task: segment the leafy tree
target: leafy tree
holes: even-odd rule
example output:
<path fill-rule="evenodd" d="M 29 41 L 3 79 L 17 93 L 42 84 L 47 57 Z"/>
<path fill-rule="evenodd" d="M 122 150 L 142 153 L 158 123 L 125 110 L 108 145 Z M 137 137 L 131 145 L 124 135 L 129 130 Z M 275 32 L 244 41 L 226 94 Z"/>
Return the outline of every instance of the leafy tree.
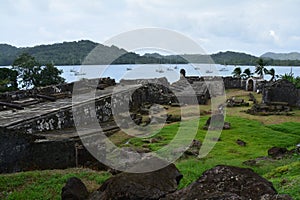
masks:
<path fill-rule="evenodd" d="M 39 86 L 39 81 L 38 81 L 40 70 L 41 72 L 41 66 L 35 59 L 35 58 L 26 53 L 22 53 L 13 63 L 13 69 L 17 70 L 19 74 L 19 78 L 21 79 L 20 83 L 23 84 L 20 86 L 27 88 L 31 86 L 35 86 L 35 87 Z"/>
<path fill-rule="evenodd" d="M 267 71 L 268 70 L 264 67 L 268 64 L 261 58 L 259 59 L 258 59 L 256 68 L 255 69 L 255 73 L 257 73 L 262 79 L 264 76 L 264 75 Z"/>
<path fill-rule="evenodd" d="M 242 75 L 241 76 L 247 79 L 248 78 L 250 78 L 253 74 L 250 69 L 251 68 L 248 68 L 244 70 Z"/>
<path fill-rule="evenodd" d="M 39 86 L 44 86 L 56 84 L 60 84 L 64 82 L 66 80 L 60 76 L 62 72 L 62 70 L 58 70 L 53 64 L 46 64 L 46 66 L 42 68 L 40 75 L 41 76 L 40 79 Z"/>
<path fill-rule="evenodd" d="M 18 72 L 14 70 L 7 68 L 0 68 L 0 92 L 3 92 L 17 90 L 18 88 L 17 78 L 18 76 Z"/>
<path fill-rule="evenodd" d="M 30 55 L 26 53 L 22 53 L 13 63 L 13 69 L 17 70 L 19 74 L 20 81 L 23 87 L 27 88 L 32 86 L 35 87 L 61 83 L 65 80 L 60 76 L 62 72 L 55 68 L 53 65 L 49 64 L 44 67 L 42 67 L 40 63 L 35 60 L 35 58 Z"/>
<path fill-rule="evenodd" d="M 233 75 L 233 77 L 240 78 L 242 73 L 242 71 L 240 67 L 236 67 L 232 73 Z"/>

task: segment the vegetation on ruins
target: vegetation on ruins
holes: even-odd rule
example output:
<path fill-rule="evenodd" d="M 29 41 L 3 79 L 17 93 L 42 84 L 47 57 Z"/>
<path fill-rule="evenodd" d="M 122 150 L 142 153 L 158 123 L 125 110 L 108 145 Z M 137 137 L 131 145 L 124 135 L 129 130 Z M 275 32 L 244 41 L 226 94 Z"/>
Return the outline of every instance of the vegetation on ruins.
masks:
<path fill-rule="evenodd" d="M 278 76 L 281 78 L 279 79 L 284 79 L 289 81 L 295 85 L 297 87 L 295 88 L 300 88 L 300 78 L 299 76 L 295 77 L 294 74 L 295 73 L 289 72 L 291 73 L 287 73 L 283 75 Z"/>
<path fill-rule="evenodd" d="M 238 78 L 240 78 L 242 73 L 242 71 L 240 67 L 236 67 L 233 71 L 232 73 L 233 77 Z"/>
<path fill-rule="evenodd" d="M 276 75 L 275 70 L 276 69 L 272 68 L 271 69 L 266 71 L 266 74 L 271 75 L 271 77 L 270 81 L 275 81 L 278 76 Z"/>
<path fill-rule="evenodd" d="M 265 74 L 269 71 L 264 67 L 268 64 L 261 58 L 257 61 L 257 64 L 255 68 L 255 73 L 257 73 L 262 79 L 264 78 L 264 74 Z"/>
<path fill-rule="evenodd" d="M 250 78 L 253 74 L 250 69 L 251 68 L 246 68 L 241 75 L 241 77 L 243 77 L 245 79 Z"/>

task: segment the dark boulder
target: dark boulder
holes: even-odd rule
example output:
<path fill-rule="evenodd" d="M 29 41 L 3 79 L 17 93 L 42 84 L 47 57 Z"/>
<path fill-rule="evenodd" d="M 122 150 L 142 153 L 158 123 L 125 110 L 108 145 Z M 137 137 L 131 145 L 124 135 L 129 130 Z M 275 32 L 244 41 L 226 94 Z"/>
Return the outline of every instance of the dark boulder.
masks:
<path fill-rule="evenodd" d="M 276 159 L 277 158 L 282 158 L 286 153 L 287 155 L 288 151 L 286 148 L 277 147 L 273 147 L 268 150 L 268 155 L 271 156 L 271 157 Z"/>
<path fill-rule="evenodd" d="M 240 146 L 246 146 L 246 142 L 242 141 L 244 140 L 238 139 L 237 138 L 236 143 Z"/>
<path fill-rule="evenodd" d="M 208 130 L 208 129 L 213 130 L 227 130 L 231 128 L 231 124 L 229 122 L 225 122 L 224 119 L 224 115 L 222 114 L 215 114 L 208 118 L 208 121 L 207 119 L 205 126 L 204 124 L 203 129 Z"/>
<path fill-rule="evenodd" d="M 187 155 L 198 156 L 200 149 L 202 145 L 201 141 L 194 139 L 191 144 L 189 148 L 189 149 L 184 152 L 186 156 Z"/>
<path fill-rule="evenodd" d="M 223 130 L 227 130 L 231 129 L 231 124 L 228 122 L 224 122 L 223 129 Z"/>
<path fill-rule="evenodd" d="M 143 173 L 121 173 L 105 181 L 99 189 L 91 195 L 90 200 L 105 200 L 112 199 L 118 200 L 129 199 L 129 200 L 136 199 L 159 199 L 164 196 L 175 191 L 177 187 L 182 176 L 174 164 L 170 164 L 170 165 L 162 169 L 153 172 Z"/>
<path fill-rule="evenodd" d="M 203 173 L 203 174 L 198 180 L 187 187 L 183 189 L 168 195 L 163 199 L 187 199 L 185 200 L 194 199 L 240 199 L 244 200 L 249 199 L 262 199 L 262 197 L 274 197 L 277 193 L 272 184 L 262 177 L 255 173 L 250 169 L 241 168 L 229 166 L 217 166 L 213 168 Z"/>
<path fill-rule="evenodd" d="M 62 200 L 83 200 L 87 199 L 88 195 L 89 195 L 86 187 L 82 181 L 78 178 L 74 177 L 68 179 L 66 185 L 62 188 L 62 192 L 61 194 Z"/>

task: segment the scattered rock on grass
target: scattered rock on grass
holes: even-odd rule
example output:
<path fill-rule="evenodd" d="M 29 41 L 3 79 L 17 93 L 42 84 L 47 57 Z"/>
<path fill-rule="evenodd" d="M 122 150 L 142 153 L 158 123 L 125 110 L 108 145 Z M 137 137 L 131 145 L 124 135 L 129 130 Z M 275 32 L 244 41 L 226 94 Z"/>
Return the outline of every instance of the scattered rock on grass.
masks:
<path fill-rule="evenodd" d="M 250 169 L 247 169 L 230 166 L 225 166 L 221 165 L 213 168 L 204 172 L 202 176 L 198 180 L 187 187 L 183 189 L 168 195 L 164 199 L 172 200 L 183 199 L 189 200 L 190 199 L 206 200 L 207 199 L 238 199 L 242 200 L 255 199 L 275 199 L 272 197 L 277 197 L 277 199 L 289 199 L 290 197 L 286 195 L 278 195 L 276 191 L 271 183 L 254 172 Z"/>
<path fill-rule="evenodd" d="M 88 195 L 89 195 L 86 187 L 82 181 L 78 178 L 77 177 L 73 177 L 68 179 L 66 185 L 62 188 L 62 192 L 61 194 L 62 200 L 83 200 L 87 199 Z"/>
<path fill-rule="evenodd" d="M 242 141 L 244 140 L 238 139 L 237 138 L 236 143 L 240 146 L 246 146 L 246 142 Z"/>
<path fill-rule="evenodd" d="M 177 187 L 182 176 L 174 164 L 170 164 L 170 165 L 164 168 L 157 171 L 146 173 L 121 173 L 111 178 L 104 182 L 100 188 L 90 196 L 90 200 L 107 200 L 112 199 L 116 200 L 131 199 L 159 199 L 167 194 L 175 191 Z"/>
<path fill-rule="evenodd" d="M 184 152 L 186 156 L 187 155 L 190 156 L 190 155 L 194 156 L 198 156 L 200 149 L 202 145 L 201 141 L 194 139 L 192 142 L 192 143 L 189 148 L 189 149 Z"/>
<path fill-rule="evenodd" d="M 268 150 L 268 155 L 275 159 L 282 158 L 287 152 L 288 154 L 288 150 L 285 148 L 277 147 L 273 147 Z"/>

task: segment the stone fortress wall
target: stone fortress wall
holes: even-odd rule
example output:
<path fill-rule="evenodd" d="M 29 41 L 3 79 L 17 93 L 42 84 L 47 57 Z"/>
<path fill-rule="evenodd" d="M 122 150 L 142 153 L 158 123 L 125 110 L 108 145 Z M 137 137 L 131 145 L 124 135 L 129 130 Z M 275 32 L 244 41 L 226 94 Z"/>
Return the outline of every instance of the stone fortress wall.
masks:
<path fill-rule="evenodd" d="M 124 89 L 114 96 L 115 102 L 111 102 L 113 89 L 116 84 L 113 79 L 105 78 L 98 80 L 83 80 L 81 84 L 83 85 L 82 94 L 92 88 L 96 90 L 96 98 L 79 103 L 72 109 L 72 99 L 71 99 L 74 83 L 22 91 L 0 94 L 0 100 L 1 104 L 0 111 L 0 160 L 1 162 L 0 173 L 14 172 L 23 170 L 65 168 L 79 165 L 105 167 L 96 161 L 83 146 L 76 132 L 73 115 L 76 115 L 78 124 L 89 126 L 85 122 L 91 120 L 100 124 L 104 129 L 105 134 L 113 134 L 118 128 L 114 122 L 112 111 L 112 106 L 116 106 L 116 102 L 121 109 L 124 98 L 130 98 L 130 107 L 137 109 L 146 102 L 160 104 L 167 104 L 174 100 L 174 96 L 170 90 L 172 87 L 165 78 L 149 80 L 123 80 L 117 85 Z M 222 78 L 225 85 L 218 85 L 214 83 L 221 78 L 211 77 L 186 77 L 189 82 L 200 96 L 205 92 L 205 98 L 210 98 L 207 88 L 217 91 L 224 91 L 224 89 L 243 87 L 241 80 L 229 77 Z M 179 93 L 185 89 L 175 84 L 173 89 L 179 90 Z M 12 104 L 20 107 L 9 107 Z M 207 103 L 205 99 L 202 103 Z M 95 111 L 96 118 L 93 116 Z"/>

